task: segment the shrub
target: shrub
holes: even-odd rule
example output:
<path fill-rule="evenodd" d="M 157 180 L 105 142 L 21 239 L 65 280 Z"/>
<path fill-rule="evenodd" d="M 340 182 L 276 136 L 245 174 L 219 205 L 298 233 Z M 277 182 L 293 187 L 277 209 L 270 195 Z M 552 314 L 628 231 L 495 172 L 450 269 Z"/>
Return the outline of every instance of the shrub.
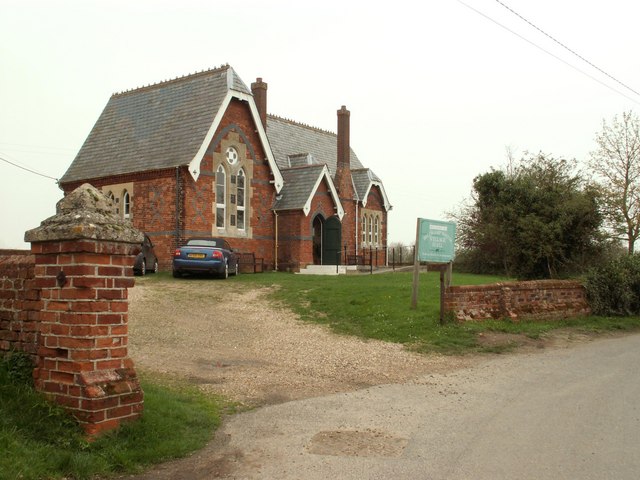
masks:
<path fill-rule="evenodd" d="M 606 315 L 627 316 L 640 314 L 640 254 L 622 256 L 592 270 L 587 277 L 585 285 L 592 310 L 596 315 Z"/>

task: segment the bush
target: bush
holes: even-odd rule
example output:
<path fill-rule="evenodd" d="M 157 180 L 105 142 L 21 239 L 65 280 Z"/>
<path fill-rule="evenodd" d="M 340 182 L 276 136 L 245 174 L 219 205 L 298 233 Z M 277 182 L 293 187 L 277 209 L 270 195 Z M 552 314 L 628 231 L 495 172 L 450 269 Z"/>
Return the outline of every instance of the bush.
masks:
<path fill-rule="evenodd" d="M 596 315 L 610 315 L 621 316 L 640 315 L 640 254 L 622 256 L 592 270 L 587 277 L 585 285 L 592 310 Z"/>

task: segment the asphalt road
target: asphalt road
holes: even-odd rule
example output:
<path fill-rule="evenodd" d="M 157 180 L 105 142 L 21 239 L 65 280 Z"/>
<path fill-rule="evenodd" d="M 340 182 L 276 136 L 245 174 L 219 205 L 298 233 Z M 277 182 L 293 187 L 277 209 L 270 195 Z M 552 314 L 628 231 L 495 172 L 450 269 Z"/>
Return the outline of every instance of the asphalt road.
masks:
<path fill-rule="evenodd" d="M 430 375 L 408 384 L 380 386 L 354 392 L 298 401 L 262 408 L 232 417 L 220 430 L 217 437 L 215 468 L 206 473 L 201 470 L 202 478 L 222 477 L 241 479 L 534 479 L 638 479 L 640 475 L 640 334 L 617 338 L 597 340 L 568 348 L 494 358 L 449 375 Z"/>

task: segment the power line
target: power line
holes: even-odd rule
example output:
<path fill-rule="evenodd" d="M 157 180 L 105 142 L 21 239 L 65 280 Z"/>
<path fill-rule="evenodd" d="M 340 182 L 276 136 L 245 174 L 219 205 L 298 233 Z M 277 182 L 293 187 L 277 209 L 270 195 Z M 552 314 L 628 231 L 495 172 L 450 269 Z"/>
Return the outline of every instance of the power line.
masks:
<path fill-rule="evenodd" d="M 637 104 L 640 105 L 639 101 L 622 92 L 575 66 L 549 51 L 511 29 L 461 0 L 456 0 L 461 4 L 504 29 L 542 51 L 582 74 L 620 95 Z"/>
<path fill-rule="evenodd" d="M 66 147 L 54 147 L 50 145 L 45 146 L 43 145 L 25 144 L 19 143 L 1 142 L 0 140 L 0 145 L 15 147 L 21 147 L 36 148 L 36 149 L 52 151 L 56 150 L 70 152 L 76 151 L 74 149 Z"/>
<path fill-rule="evenodd" d="M 496 0 L 496 2 L 538 31 L 571 53 L 575 56 L 589 65 L 622 86 L 640 97 L 640 93 L 619 80 L 608 73 L 585 58 L 581 55 L 558 40 L 518 13 L 500 0 Z"/>
<path fill-rule="evenodd" d="M 1 156 L 0 155 L 0 160 L 5 162 L 11 165 L 21 169 L 39 176 L 54 180 L 58 183 L 59 179 L 43 174 L 31 169 L 27 168 L 16 163 L 12 162 Z"/>

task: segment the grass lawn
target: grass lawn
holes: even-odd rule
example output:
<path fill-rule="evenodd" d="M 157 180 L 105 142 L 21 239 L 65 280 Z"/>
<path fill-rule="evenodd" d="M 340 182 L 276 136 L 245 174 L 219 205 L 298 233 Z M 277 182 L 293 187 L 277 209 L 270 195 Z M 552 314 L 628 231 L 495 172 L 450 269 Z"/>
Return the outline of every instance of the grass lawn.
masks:
<path fill-rule="evenodd" d="M 201 394 L 195 388 L 154 377 L 140 376 L 146 400 L 144 414 L 140 421 L 131 423 L 90 443 L 85 440 L 79 428 L 63 410 L 45 401 L 26 384 L 25 367 L 0 360 L 0 479 L 84 479 L 115 474 L 137 472 L 152 464 L 182 456 L 203 447 L 219 424 L 221 415 L 234 407 L 221 399 Z M 632 330 L 640 328 L 640 317 L 611 318 L 589 317 L 559 322 L 529 322 L 491 321 L 461 324 L 439 324 L 439 274 L 435 272 L 421 273 L 418 308 L 411 309 L 412 274 L 407 271 L 386 274 L 343 276 L 309 276 L 278 273 L 243 275 L 225 281 L 225 285 L 249 288 L 256 286 L 275 286 L 273 298 L 295 311 L 306 321 L 326 324 L 337 333 L 400 343 L 419 352 L 440 352 L 450 354 L 489 351 L 503 351 L 510 346 L 485 347 L 478 343 L 478 334 L 485 332 L 519 333 L 535 338 L 554 329 L 563 328 L 578 332 L 598 332 L 616 330 Z M 505 280 L 497 277 L 454 274 L 453 284 L 482 284 Z M 171 278 L 170 272 L 145 277 L 145 283 L 183 282 L 187 280 Z M 15 370 L 23 372 L 21 381 L 16 380 Z"/>
<path fill-rule="evenodd" d="M 405 344 L 410 348 L 420 352 L 432 351 L 450 354 L 505 350 L 510 346 L 484 347 L 477 342 L 478 334 L 485 332 L 498 332 L 522 334 L 535 338 L 554 329 L 569 328 L 579 332 L 597 332 L 615 330 L 630 330 L 640 328 L 640 317 L 611 318 L 599 317 L 590 317 L 550 322 L 535 322 L 489 321 L 459 324 L 455 323 L 439 325 L 439 272 L 424 272 L 420 274 L 418 308 L 413 311 L 410 307 L 412 284 L 412 273 L 407 271 L 372 275 L 311 276 L 282 273 L 268 273 L 253 275 L 241 275 L 237 280 L 240 284 L 277 285 L 274 298 L 290 307 L 305 320 L 329 325 L 335 333 L 347 334 Z M 453 285 L 487 284 L 507 280 L 500 277 L 454 273 Z"/>
<path fill-rule="evenodd" d="M 4 480 L 52 479 L 59 478 L 85 479 L 120 473 L 135 473 L 152 464 L 182 456 L 201 448 L 210 440 L 223 412 L 230 406 L 220 399 L 203 395 L 193 388 L 174 383 L 170 385 L 157 378 L 141 378 L 145 396 L 145 410 L 141 420 L 127 424 L 117 431 L 101 436 L 94 442 L 88 444 L 76 423 L 60 408 L 49 403 L 24 382 L 10 378 L 7 362 L 0 361 L 0 442 L 2 453 L 0 457 L 0 478 Z"/>

